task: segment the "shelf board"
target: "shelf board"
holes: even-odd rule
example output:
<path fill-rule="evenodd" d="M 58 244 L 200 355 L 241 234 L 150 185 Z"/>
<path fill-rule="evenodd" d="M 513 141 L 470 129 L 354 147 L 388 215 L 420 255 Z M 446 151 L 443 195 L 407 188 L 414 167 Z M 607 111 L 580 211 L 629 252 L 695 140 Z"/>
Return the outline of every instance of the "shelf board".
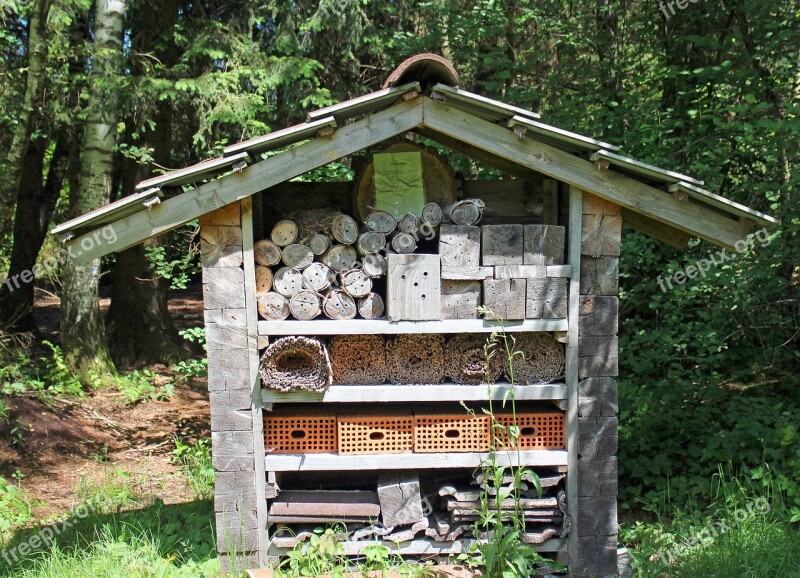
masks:
<path fill-rule="evenodd" d="M 476 468 L 488 457 L 488 453 L 421 453 L 358 455 L 321 454 L 275 454 L 267 453 L 265 459 L 265 467 L 267 471 L 303 471 L 376 470 L 466 468 Z M 513 465 L 567 467 L 567 450 L 528 450 L 518 452 L 498 452 L 496 462 L 500 465 Z"/>
<path fill-rule="evenodd" d="M 495 384 L 491 386 L 483 385 L 463 385 L 446 383 L 444 384 L 398 385 L 389 384 L 375 385 L 333 385 L 327 391 L 322 393 L 301 391 L 285 393 L 269 389 L 262 389 L 262 400 L 263 404 L 288 403 L 320 403 L 427 402 L 470 401 L 502 400 L 508 391 L 513 390 L 515 401 L 528 401 L 541 400 L 546 401 L 567 399 L 567 387 L 563 384 L 525 385 Z"/>
<path fill-rule="evenodd" d="M 327 335 L 350 334 L 403 334 L 412 333 L 416 334 L 433 333 L 489 333 L 502 328 L 507 332 L 562 332 L 568 329 L 567 319 L 533 319 L 498 322 L 479 319 L 446 320 L 434 321 L 403 321 L 393 322 L 386 319 L 365 320 L 361 319 L 344 320 L 317 319 L 308 321 L 291 320 L 275 321 L 259 321 L 258 326 L 259 335 L 267 336 L 278 335 Z"/>
<path fill-rule="evenodd" d="M 402 555 L 448 555 L 469 552 L 473 545 L 482 542 L 474 539 L 457 540 L 452 542 L 436 542 L 432 539 L 420 538 L 397 544 L 390 541 L 380 541 L 380 543 L 396 553 Z M 376 540 L 365 540 L 361 541 L 345 541 L 341 543 L 344 549 L 344 555 L 351 556 L 362 555 L 365 547 L 376 545 Z M 531 547 L 540 552 L 557 552 L 566 548 L 566 540 L 550 539 L 541 544 L 531 544 Z M 281 556 L 287 554 L 291 549 L 278 547 L 270 543 L 269 556 Z"/>

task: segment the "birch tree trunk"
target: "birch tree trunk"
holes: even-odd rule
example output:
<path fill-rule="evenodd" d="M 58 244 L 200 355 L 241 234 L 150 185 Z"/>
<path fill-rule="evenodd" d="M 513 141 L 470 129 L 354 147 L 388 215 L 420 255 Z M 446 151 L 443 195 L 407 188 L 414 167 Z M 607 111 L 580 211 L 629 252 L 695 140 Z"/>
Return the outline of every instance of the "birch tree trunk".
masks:
<path fill-rule="evenodd" d="M 123 70 L 122 36 L 126 2 L 122 0 L 95 0 L 94 11 L 95 20 L 87 120 L 82 142 L 83 154 L 78 193 L 71 210 L 71 216 L 81 215 L 106 204 L 110 200 L 112 188 L 119 102 L 115 85 Z M 115 371 L 110 357 L 98 297 L 100 270 L 100 260 L 96 259 L 83 266 L 70 261 L 64 266 L 62 302 L 62 343 L 66 359 L 74 371 L 83 376 L 91 374 L 106 376 Z M 104 242 L 100 236 L 98 242 Z"/>

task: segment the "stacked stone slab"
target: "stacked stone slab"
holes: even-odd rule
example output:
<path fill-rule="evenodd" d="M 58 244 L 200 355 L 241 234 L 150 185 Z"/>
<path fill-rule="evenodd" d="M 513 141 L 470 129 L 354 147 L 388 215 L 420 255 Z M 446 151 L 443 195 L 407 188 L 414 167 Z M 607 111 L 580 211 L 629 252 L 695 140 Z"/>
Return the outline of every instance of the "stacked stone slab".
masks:
<path fill-rule="evenodd" d="M 575 575 L 597 577 L 616 576 L 617 522 L 617 500 L 618 392 L 615 378 L 618 374 L 618 279 L 621 226 L 620 207 L 584 192 L 582 221 L 580 281 L 578 420 L 578 492 L 577 523 L 572 529 L 578 533 L 578 559 L 572 561 Z"/>
<path fill-rule="evenodd" d="M 217 545 L 224 567 L 228 565 L 230 555 L 245 563 L 258 551 L 258 528 L 256 498 L 252 400 L 253 377 L 250 370 L 251 345 L 247 329 L 247 300 L 250 296 L 245 289 L 242 219 L 239 203 L 233 203 L 201 217 L 201 259 L 203 266 L 203 286 L 208 364 L 208 383 L 211 411 L 212 448 L 213 464 L 216 472 L 214 501 Z"/>

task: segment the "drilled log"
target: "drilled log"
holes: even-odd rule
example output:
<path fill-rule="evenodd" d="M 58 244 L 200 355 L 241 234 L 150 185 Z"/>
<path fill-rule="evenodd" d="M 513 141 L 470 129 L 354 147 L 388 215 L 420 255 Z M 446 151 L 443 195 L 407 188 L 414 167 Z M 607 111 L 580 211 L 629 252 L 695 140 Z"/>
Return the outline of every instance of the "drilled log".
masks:
<path fill-rule="evenodd" d="M 556 341 L 551 335 L 544 333 L 518 333 L 514 335 L 513 375 L 515 383 L 522 384 L 543 384 L 563 379 L 565 359 L 564 346 Z M 506 366 L 506 376 L 511 379 L 510 368 Z"/>
<path fill-rule="evenodd" d="M 322 233 L 317 233 L 313 235 L 305 242 L 311 251 L 315 256 L 320 256 L 329 250 L 332 244 L 330 237 Z"/>
<path fill-rule="evenodd" d="M 259 265 L 268 266 L 278 265 L 281 259 L 281 248 L 269 240 L 262 240 L 254 243 L 254 259 Z"/>
<path fill-rule="evenodd" d="M 303 270 L 302 275 L 304 288 L 318 292 L 328 289 L 335 278 L 333 271 L 326 265 L 322 263 L 313 263 Z"/>
<path fill-rule="evenodd" d="M 424 206 L 421 213 L 421 221 L 426 224 L 432 227 L 435 227 L 441 224 L 443 216 L 441 207 L 436 202 L 431 202 Z"/>
<path fill-rule="evenodd" d="M 320 260 L 331 269 L 337 273 L 346 270 L 351 269 L 357 260 L 357 255 L 356 251 L 352 246 L 346 245 L 335 245 L 324 254 Z"/>
<path fill-rule="evenodd" d="M 321 301 L 319 295 L 313 291 L 307 290 L 302 290 L 291 297 L 289 304 L 291 314 L 298 320 L 310 320 L 320 315 L 321 310 Z"/>
<path fill-rule="evenodd" d="M 487 383 L 487 376 L 490 383 L 496 382 L 503 375 L 505 360 L 495 348 L 487 347 L 487 337 L 476 334 L 460 334 L 448 339 L 445 349 L 445 374 L 456 383 L 463 384 L 474 384 Z M 487 375 L 487 366 L 489 370 Z"/>
<path fill-rule="evenodd" d="M 264 266 L 255 266 L 256 288 L 256 296 L 261 295 L 270 291 L 272 286 L 273 276 L 272 270 L 268 267 Z"/>
<path fill-rule="evenodd" d="M 395 232 L 390 236 L 391 242 L 391 247 L 396 253 L 405 254 L 413 253 L 417 246 L 416 241 L 413 235 L 407 233 Z"/>
<path fill-rule="evenodd" d="M 386 362 L 388 379 L 394 383 L 401 384 L 429 384 L 442 383 L 444 376 L 444 337 L 437 334 L 406 334 L 396 336 L 387 342 L 387 353 Z"/>
<path fill-rule="evenodd" d="M 294 390 L 325 391 L 330 386 L 332 379 L 332 369 L 327 349 L 321 341 L 315 338 L 305 337 L 284 337 L 276 341 L 267 347 L 261 358 L 259 369 L 263 384 L 269 388 L 285 392 Z"/>
<path fill-rule="evenodd" d="M 270 235 L 270 238 L 274 244 L 280 247 L 284 247 L 293 243 L 298 239 L 298 226 L 293 220 L 285 219 L 278 222 L 273 228 Z"/>
<path fill-rule="evenodd" d="M 296 243 L 293 243 L 283 248 L 282 253 L 282 262 L 288 267 L 301 270 L 310 265 L 314 259 L 314 255 L 310 248 L 304 245 Z"/>
<path fill-rule="evenodd" d="M 273 283 L 274 290 L 286 297 L 290 297 L 303 289 L 303 278 L 301 272 L 288 267 L 283 267 L 274 274 Z"/>
<path fill-rule="evenodd" d="M 360 298 L 365 296 L 371 292 L 372 288 L 372 279 L 366 273 L 359 269 L 354 269 L 340 273 L 340 284 L 342 289 L 350 296 L 356 298 Z"/>
<path fill-rule="evenodd" d="M 358 300 L 358 313 L 365 319 L 376 319 L 381 317 L 385 310 L 385 305 L 381 296 L 377 293 L 372 293 L 372 292 Z"/>
<path fill-rule="evenodd" d="M 466 200 L 457 201 L 446 206 L 443 211 L 443 219 L 458 225 L 475 225 L 481 220 L 485 207 L 485 203 L 480 199 L 464 199 Z"/>
<path fill-rule="evenodd" d="M 382 233 L 373 231 L 369 231 L 360 235 L 357 241 L 356 246 L 358 254 L 362 255 L 375 254 L 384 249 L 386 245 L 386 236 Z"/>
<path fill-rule="evenodd" d="M 377 278 L 386 275 L 388 271 L 388 263 L 385 257 L 379 254 L 368 254 L 364 256 L 362 267 L 363 271 L 372 278 Z"/>
<path fill-rule="evenodd" d="M 413 235 L 418 229 L 418 220 L 417 216 L 411 213 L 408 213 L 398 220 L 397 225 L 397 230 L 401 232 Z"/>
<path fill-rule="evenodd" d="M 285 320 L 289 315 L 290 311 L 288 301 L 284 296 L 276 292 L 268 292 L 257 296 L 257 307 L 260 315 L 267 320 Z"/>
<path fill-rule="evenodd" d="M 330 291 L 323 300 L 323 311 L 325 315 L 331 319 L 340 320 L 353 319 L 357 312 L 357 306 L 353 298 L 345 292 L 336 290 L 337 291 Z"/>
<path fill-rule="evenodd" d="M 371 231 L 386 235 L 394 231 L 397 226 L 397 220 L 391 213 L 381 210 L 375 210 L 370 213 L 365 222 L 367 228 Z"/>
<path fill-rule="evenodd" d="M 385 343 L 383 337 L 376 335 L 342 335 L 331 338 L 329 350 L 333 373 L 333 382 L 340 384 L 380 384 L 386 381 Z"/>
<path fill-rule="evenodd" d="M 334 219 L 331 225 L 331 233 L 338 242 L 346 245 L 350 245 L 356 242 L 358 235 L 358 226 L 356 222 L 352 217 L 342 214 L 338 214 Z"/>

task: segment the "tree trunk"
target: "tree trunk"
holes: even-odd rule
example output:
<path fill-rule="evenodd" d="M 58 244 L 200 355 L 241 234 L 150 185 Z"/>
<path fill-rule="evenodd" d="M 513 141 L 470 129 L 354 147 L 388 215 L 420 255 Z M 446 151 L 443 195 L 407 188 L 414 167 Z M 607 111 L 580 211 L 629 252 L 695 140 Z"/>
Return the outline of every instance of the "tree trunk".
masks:
<path fill-rule="evenodd" d="M 72 216 L 84 214 L 107 203 L 111 196 L 114 168 L 114 151 L 119 110 L 119 100 L 114 83 L 123 71 L 122 32 L 126 4 L 124 0 L 95 0 L 94 19 L 95 25 L 87 119 L 83 140 L 83 157 L 81 166 L 79 191 L 71 210 Z M 96 259 L 86 265 L 78 265 L 72 260 L 65 265 L 63 278 L 62 313 L 62 342 L 67 362 L 80 375 L 96 374 L 107 375 L 115 371 L 110 357 L 98 300 L 98 288 L 100 272 L 100 260 Z"/>
<path fill-rule="evenodd" d="M 41 103 L 46 81 L 46 69 L 48 54 L 47 27 L 47 19 L 52 4 L 51 0 L 34 0 L 29 16 L 28 67 L 26 86 L 11 146 L 6 156 L 7 170 L 4 181 L 0 185 L 0 243 L 11 229 L 12 217 L 27 159 L 34 122 L 38 114 L 37 110 Z"/>

